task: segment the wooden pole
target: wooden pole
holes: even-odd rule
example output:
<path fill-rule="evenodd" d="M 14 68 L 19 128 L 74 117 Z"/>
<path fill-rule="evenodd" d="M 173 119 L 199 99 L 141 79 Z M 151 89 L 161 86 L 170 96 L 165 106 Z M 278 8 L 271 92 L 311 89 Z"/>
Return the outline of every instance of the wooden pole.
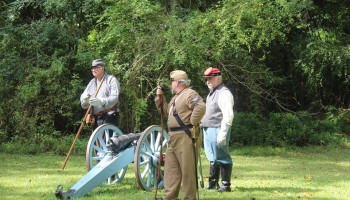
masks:
<path fill-rule="evenodd" d="M 78 131 L 72 144 L 68 153 L 62 166 L 61 170 L 65 170 L 64 169 L 71 154 L 73 150 L 79 136 L 84 126 L 85 122 L 86 119 L 92 108 L 92 107 L 93 106 L 89 105 L 88 109 L 83 119 Z M 95 99 L 101 87 L 104 80 L 104 75 L 102 79 L 102 80 L 94 96 Z"/>
<path fill-rule="evenodd" d="M 160 180 L 160 170 L 162 158 L 163 157 L 162 152 L 163 137 L 164 127 L 164 119 L 163 102 L 163 95 L 159 95 L 160 105 L 161 121 L 161 131 L 160 148 L 160 153 L 159 157 L 157 173 L 157 177 L 156 188 L 154 198 L 156 200 L 157 198 L 158 184 Z"/>

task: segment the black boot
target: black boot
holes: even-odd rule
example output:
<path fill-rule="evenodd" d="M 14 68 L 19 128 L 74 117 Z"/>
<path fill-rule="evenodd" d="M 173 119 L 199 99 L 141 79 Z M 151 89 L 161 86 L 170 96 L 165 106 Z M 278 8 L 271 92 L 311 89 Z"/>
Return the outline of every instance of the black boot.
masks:
<path fill-rule="evenodd" d="M 231 190 L 230 186 L 231 184 L 230 182 L 232 170 L 232 164 L 224 164 L 226 165 L 221 165 L 221 170 L 222 186 L 216 191 L 221 192 L 230 192 Z"/>
<path fill-rule="evenodd" d="M 219 185 L 218 186 L 218 181 L 219 177 L 220 169 L 219 165 L 216 165 L 212 163 L 211 162 L 210 167 L 209 183 L 208 186 L 207 185 L 206 189 L 218 189 Z"/>

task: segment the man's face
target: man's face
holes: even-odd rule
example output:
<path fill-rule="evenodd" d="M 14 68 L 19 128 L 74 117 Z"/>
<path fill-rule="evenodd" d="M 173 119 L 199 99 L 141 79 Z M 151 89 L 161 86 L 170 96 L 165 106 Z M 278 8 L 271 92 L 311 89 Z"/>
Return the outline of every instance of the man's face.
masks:
<path fill-rule="evenodd" d="M 171 88 L 171 93 L 174 94 L 176 94 L 176 91 L 175 91 L 177 84 L 178 81 L 174 80 L 171 79 L 170 82 L 171 80 L 171 84 L 170 88 L 171 86 L 170 90 Z"/>
<path fill-rule="evenodd" d="M 206 83 L 211 93 L 213 90 L 213 89 L 217 87 L 218 83 L 218 77 L 216 76 L 212 77 L 206 77 Z"/>
<path fill-rule="evenodd" d="M 102 77 L 104 73 L 104 70 L 102 66 L 100 65 L 96 66 L 91 67 L 91 70 L 94 77 Z"/>

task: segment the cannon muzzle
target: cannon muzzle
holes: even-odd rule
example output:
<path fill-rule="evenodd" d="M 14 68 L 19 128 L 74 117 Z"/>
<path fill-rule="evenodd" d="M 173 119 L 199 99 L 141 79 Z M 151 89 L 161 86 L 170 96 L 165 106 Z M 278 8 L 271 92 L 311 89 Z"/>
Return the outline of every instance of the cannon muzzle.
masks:
<path fill-rule="evenodd" d="M 108 141 L 108 146 L 114 153 L 118 153 L 128 147 L 133 141 L 137 141 L 140 137 L 142 133 L 134 134 L 135 133 L 130 133 L 125 135 L 115 136 L 111 137 Z"/>

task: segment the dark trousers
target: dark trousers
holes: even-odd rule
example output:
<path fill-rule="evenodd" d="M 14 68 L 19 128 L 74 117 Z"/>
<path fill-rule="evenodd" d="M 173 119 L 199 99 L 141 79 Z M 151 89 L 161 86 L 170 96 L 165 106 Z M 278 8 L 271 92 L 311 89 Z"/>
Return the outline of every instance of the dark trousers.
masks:
<path fill-rule="evenodd" d="M 112 124 L 116 126 L 118 125 L 119 112 L 116 111 L 112 113 L 111 114 L 107 113 L 104 115 L 100 117 L 98 117 L 95 121 L 95 122 L 93 126 L 93 130 L 94 130 L 99 126 L 106 123 Z"/>

